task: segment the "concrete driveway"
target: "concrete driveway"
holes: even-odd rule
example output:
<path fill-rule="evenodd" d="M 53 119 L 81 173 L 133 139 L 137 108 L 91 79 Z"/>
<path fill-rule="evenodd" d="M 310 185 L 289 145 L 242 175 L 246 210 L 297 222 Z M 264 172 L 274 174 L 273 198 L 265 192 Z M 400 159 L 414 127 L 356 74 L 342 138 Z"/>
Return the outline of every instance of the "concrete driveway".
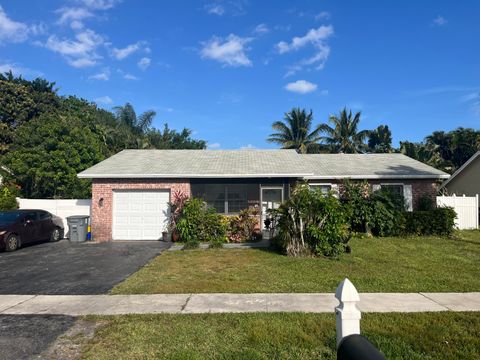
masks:
<path fill-rule="evenodd" d="M 163 250 L 169 247 L 169 243 L 157 241 L 151 242 L 117 242 L 96 244 L 92 243 L 71 243 L 67 240 L 63 240 L 57 243 L 46 243 L 29 246 L 10 253 L 0 252 L 0 294 L 51 295 L 57 294 L 70 295 L 105 294 L 115 285 L 120 282 L 143 266 Z"/>

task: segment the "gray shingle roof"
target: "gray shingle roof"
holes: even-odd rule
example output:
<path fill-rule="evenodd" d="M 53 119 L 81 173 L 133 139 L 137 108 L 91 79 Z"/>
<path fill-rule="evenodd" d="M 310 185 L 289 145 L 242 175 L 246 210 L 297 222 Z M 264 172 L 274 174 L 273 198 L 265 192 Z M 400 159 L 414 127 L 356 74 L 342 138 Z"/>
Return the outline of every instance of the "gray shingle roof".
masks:
<path fill-rule="evenodd" d="M 125 150 L 80 173 L 79 177 L 83 178 L 142 177 L 146 178 L 159 177 L 184 177 L 192 178 L 199 177 L 301 177 L 313 174 L 307 168 L 304 162 L 300 161 L 299 156 L 295 150 Z"/>
<path fill-rule="evenodd" d="M 318 179 L 353 178 L 363 179 L 384 178 L 448 178 L 448 174 L 401 154 L 315 154 L 303 155 L 297 154 L 295 150 L 125 150 L 78 174 L 80 178 L 204 178 L 288 177 Z"/>
<path fill-rule="evenodd" d="M 338 178 L 366 179 L 385 178 L 448 178 L 449 174 L 446 173 L 402 154 L 308 154 L 304 155 L 309 168 L 315 174 L 307 178 L 327 179 Z"/>

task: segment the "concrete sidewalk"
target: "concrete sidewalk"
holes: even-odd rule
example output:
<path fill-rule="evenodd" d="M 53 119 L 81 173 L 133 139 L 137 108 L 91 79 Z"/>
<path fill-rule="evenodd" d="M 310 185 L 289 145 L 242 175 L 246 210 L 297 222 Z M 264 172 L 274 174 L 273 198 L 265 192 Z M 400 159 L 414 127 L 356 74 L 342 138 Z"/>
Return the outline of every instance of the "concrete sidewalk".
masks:
<path fill-rule="evenodd" d="M 176 314 L 209 313 L 278 312 L 300 312 L 323 313 L 333 312 L 338 303 L 333 294 L 316 293 L 312 294 L 235 294 L 216 293 L 218 294 L 166 294 L 144 295 L 0 295 L 0 315 L 52 314 L 76 316 L 93 314 L 104 315 L 136 314 L 147 313 L 171 313 Z M 359 309 L 363 312 L 408 312 L 453 311 L 480 311 L 480 292 L 473 293 L 364 293 L 360 295 Z"/>

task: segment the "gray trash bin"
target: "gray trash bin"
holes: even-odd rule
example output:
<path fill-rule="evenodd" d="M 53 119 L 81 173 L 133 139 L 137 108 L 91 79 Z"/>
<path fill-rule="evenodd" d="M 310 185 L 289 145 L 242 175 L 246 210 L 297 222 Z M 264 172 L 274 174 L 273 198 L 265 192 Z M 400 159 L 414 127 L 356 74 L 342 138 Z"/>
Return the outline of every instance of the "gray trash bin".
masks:
<path fill-rule="evenodd" d="M 69 230 L 69 240 L 73 242 L 82 242 L 86 241 L 87 235 L 88 230 L 89 216 L 83 215 L 78 215 L 76 216 L 71 216 L 67 217 L 67 222 Z"/>

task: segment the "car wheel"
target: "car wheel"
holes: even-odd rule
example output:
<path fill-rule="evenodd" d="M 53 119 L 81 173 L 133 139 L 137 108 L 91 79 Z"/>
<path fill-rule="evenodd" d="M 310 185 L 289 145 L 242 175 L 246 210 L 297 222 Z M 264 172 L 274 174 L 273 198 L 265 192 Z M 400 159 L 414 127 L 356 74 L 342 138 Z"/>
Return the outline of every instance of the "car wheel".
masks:
<path fill-rule="evenodd" d="M 14 251 L 19 247 L 19 240 L 17 236 L 18 235 L 11 235 L 7 238 L 5 246 L 5 251 L 9 252 Z"/>
<path fill-rule="evenodd" d="M 59 228 L 55 228 L 52 232 L 50 239 L 51 242 L 56 242 L 60 240 L 61 238 L 61 232 Z"/>

